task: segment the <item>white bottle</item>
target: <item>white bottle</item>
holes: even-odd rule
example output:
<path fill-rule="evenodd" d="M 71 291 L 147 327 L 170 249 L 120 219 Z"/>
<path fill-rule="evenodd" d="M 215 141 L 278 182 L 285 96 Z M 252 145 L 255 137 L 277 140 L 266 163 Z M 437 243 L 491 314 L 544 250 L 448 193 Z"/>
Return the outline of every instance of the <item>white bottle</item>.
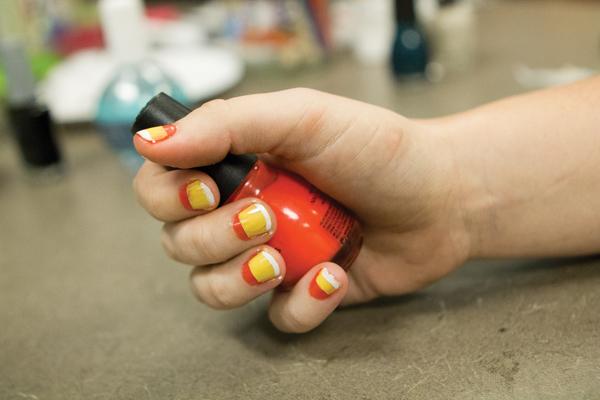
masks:
<path fill-rule="evenodd" d="M 433 79 L 438 79 L 448 74 L 460 73 L 469 69 L 474 63 L 477 40 L 475 7 L 471 0 L 434 0 L 438 4 L 432 5 L 432 0 L 421 0 L 421 11 L 419 15 L 429 36 L 432 55 L 430 69 L 437 75 Z"/>
<path fill-rule="evenodd" d="M 377 65 L 387 63 L 389 59 L 394 36 L 394 6 L 392 0 L 356 0 L 354 4 L 355 8 L 354 18 L 355 28 L 353 43 L 353 52 L 355 56 L 361 63 L 369 65 Z"/>
<path fill-rule="evenodd" d="M 99 99 L 95 122 L 110 147 L 119 157 L 122 162 L 133 171 L 137 170 L 143 161 L 132 146 L 130 129 L 138 113 L 151 98 L 162 91 L 171 95 L 181 102 L 189 103 L 180 87 L 153 62 L 147 58 L 149 44 L 142 0 L 101 0 L 99 6 L 103 32 L 109 53 L 117 60 L 118 66 Z"/>

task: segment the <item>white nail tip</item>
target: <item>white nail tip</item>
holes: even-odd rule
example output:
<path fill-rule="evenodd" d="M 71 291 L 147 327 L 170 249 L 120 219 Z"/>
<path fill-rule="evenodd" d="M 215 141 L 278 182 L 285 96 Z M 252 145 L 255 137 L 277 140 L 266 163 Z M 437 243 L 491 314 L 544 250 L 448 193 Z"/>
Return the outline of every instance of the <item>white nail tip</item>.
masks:
<path fill-rule="evenodd" d="M 138 131 L 136 134 L 143 138 L 144 140 L 149 141 L 154 141 L 153 137 L 152 136 L 148 130 L 144 129 L 145 130 Z"/>
<path fill-rule="evenodd" d="M 212 192 L 209 187 L 205 184 L 201 182 L 200 181 L 200 186 L 208 201 L 211 206 L 215 204 L 215 198 Z"/>
<path fill-rule="evenodd" d="M 265 207 L 261 204 L 255 204 L 255 210 L 256 210 L 262 214 L 265 221 L 265 225 L 266 231 L 270 231 L 272 227 L 271 217 Z"/>
<path fill-rule="evenodd" d="M 279 277 L 281 273 L 280 267 L 278 263 L 275 259 L 271 254 L 264 251 L 261 251 L 262 255 L 266 258 L 271 265 L 273 269 L 275 277 Z"/>
<path fill-rule="evenodd" d="M 340 282 L 336 279 L 334 275 L 330 273 L 328 269 L 326 267 L 321 270 L 321 276 L 337 290 L 340 286 Z"/>

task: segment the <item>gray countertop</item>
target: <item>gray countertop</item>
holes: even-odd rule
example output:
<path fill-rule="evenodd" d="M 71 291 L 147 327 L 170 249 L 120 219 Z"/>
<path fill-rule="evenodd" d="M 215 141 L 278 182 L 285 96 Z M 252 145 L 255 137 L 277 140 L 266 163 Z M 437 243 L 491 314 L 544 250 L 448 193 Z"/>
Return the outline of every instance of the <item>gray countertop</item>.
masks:
<path fill-rule="evenodd" d="M 167 259 L 159 245 L 159 224 L 151 219 L 135 204 L 129 176 L 89 128 L 68 128 L 60 134 L 70 166 L 68 177 L 56 185 L 31 185 L 24 180 L 6 135 L 0 135 L 0 399 L 392 399 L 596 399 L 600 397 L 600 259 L 474 262 L 421 293 L 337 311 L 323 326 L 306 335 L 286 335 L 273 330 L 265 316 L 265 298 L 235 311 L 215 312 L 194 301 L 188 290 L 188 269 Z M 410 116 L 426 117 L 459 111 L 487 101 L 524 91 L 514 82 L 512 68 L 520 63 L 536 67 L 558 67 L 567 63 L 598 68 L 600 4 L 592 2 L 491 2 L 480 10 L 480 49 L 477 65 L 471 73 L 435 85 L 422 83 L 396 84 L 383 67 L 363 68 L 344 58 L 318 68 L 291 74 L 254 71 L 231 95 L 299 86 L 313 87 L 385 106 Z"/>

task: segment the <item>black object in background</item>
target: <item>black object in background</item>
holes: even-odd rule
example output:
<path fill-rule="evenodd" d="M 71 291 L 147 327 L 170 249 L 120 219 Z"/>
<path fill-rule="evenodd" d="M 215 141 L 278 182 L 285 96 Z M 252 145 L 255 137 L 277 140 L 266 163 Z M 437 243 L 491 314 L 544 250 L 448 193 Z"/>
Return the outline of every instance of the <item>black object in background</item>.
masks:
<path fill-rule="evenodd" d="M 52 166 L 60 163 L 61 158 L 59 150 L 54 137 L 53 127 L 49 112 L 45 107 L 34 104 L 24 106 L 8 106 L 8 115 L 10 124 L 12 129 L 23 160 L 27 166 L 38 168 Z"/>
<path fill-rule="evenodd" d="M 7 95 L 7 116 L 22 159 L 27 167 L 34 170 L 39 170 L 49 167 L 55 167 L 60 164 L 61 158 L 59 148 L 55 139 L 53 127 L 49 112 L 45 106 L 38 104 L 35 94 L 35 81 L 22 43 L 17 40 L 5 40 L 0 41 L 0 55 L 7 79 L 8 90 Z"/>
<path fill-rule="evenodd" d="M 394 74 L 399 78 L 417 76 L 422 76 L 425 72 L 428 63 L 429 55 L 424 33 L 421 30 L 417 22 L 415 12 L 414 0 L 395 0 L 395 9 L 396 31 L 391 56 L 391 63 Z"/>

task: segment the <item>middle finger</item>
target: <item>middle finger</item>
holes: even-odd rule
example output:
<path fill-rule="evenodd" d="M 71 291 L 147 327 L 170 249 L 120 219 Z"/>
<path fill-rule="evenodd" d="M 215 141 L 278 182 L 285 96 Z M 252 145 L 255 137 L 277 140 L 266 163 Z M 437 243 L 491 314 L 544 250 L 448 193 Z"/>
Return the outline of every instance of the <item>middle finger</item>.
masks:
<path fill-rule="evenodd" d="M 194 265 L 206 265 L 223 262 L 244 251 L 254 246 L 265 243 L 271 238 L 276 229 L 276 219 L 268 205 L 256 199 L 247 198 L 226 205 L 212 212 L 176 223 L 165 224 L 163 229 L 162 242 L 165 249 L 172 258 L 183 263 Z"/>

